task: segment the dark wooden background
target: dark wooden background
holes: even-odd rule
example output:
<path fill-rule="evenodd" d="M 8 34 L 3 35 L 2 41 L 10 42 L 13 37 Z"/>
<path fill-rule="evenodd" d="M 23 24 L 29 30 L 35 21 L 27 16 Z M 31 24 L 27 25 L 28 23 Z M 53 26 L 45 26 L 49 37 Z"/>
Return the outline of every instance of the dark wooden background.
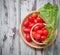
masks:
<path fill-rule="evenodd" d="M 59 12 L 58 18 L 59 18 L 58 24 L 58 28 L 59 32 L 58 30 L 58 36 L 54 43 L 50 46 L 44 49 L 36 49 L 32 48 L 25 44 L 23 40 L 21 38 L 19 34 L 19 26 L 20 22 L 26 13 L 32 11 L 32 10 L 36 10 L 43 5 L 48 2 L 52 3 L 52 5 L 55 1 L 58 6 L 60 10 L 60 7 L 60 0 L 0 0 L 0 55 L 60 55 L 60 11 Z"/>

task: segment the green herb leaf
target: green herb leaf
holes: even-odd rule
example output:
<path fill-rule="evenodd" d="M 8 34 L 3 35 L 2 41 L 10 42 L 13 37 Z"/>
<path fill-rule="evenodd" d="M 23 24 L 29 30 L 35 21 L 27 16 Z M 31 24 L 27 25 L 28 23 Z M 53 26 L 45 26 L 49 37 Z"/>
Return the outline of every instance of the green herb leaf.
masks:
<path fill-rule="evenodd" d="M 58 7 L 55 3 L 55 5 L 53 5 L 49 3 L 46 4 L 42 7 L 38 9 L 38 12 L 41 17 L 42 17 L 46 24 L 46 28 L 48 28 L 49 32 L 48 38 L 44 41 L 44 44 L 47 44 L 53 37 L 54 36 L 53 33 L 55 30 L 57 26 L 58 17 L 57 19 L 58 11 Z"/>

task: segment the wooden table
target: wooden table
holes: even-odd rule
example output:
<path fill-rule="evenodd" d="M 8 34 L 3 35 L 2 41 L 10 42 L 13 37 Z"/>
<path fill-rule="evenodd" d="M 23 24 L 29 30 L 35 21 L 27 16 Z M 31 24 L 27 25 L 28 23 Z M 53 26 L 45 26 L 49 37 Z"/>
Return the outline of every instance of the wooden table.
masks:
<path fill-rule="evenodd" d="M 51 2 L 53 5 L 54 1 L 56 1 L 57 4 L 60 10 L 60 1 L 60 0 L 5 0 L 0 0 L 0 55 L 60 55 L 60 33 L 59 35 L 60 31 L 60 17 L 59 19 L 60 15 L 60 11 L 59 10 L 59 14 L 58 19 L 59 17 L 58 23 L 58 27 L 59 31 L 58 32 L 58 36 L 54 43 L 50 46 L 44 49 L 36 49 L 32 48 L 25 44 L 23 40 L 21 38 L 19 34 L 19 26 L 20 22 L 26 13 L 32 11 L 32 10 L 36 10 L 43 5 L 48 2 Z"/>

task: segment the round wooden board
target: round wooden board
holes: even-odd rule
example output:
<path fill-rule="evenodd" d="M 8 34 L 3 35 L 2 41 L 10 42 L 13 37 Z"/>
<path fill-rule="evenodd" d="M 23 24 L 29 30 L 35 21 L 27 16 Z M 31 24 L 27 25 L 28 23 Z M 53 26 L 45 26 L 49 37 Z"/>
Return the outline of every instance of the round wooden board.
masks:
<path fill-rule="evenodd" d="M 34 12 L 38 12 L 37 11 L 33 11 L 29 13 L 28 13 L 21 22 L 19 28 L 19 34 L 20 34 L 22 39 L 23 39 L 25 43 L 34 48 L 38 48 L 38 49 L 42 48 L 46 48 L 47 47 L 53 43 L 57 36 L 58 29 L 56 27 L 56 30 L 55 30 L 53 39 L 46 45 L 38 45 L 33 42 L 34 41 L 30 42 L 26 41 L 25 36 L 22 29 L 23 27 L 23 23 L 27 16 Z"/>

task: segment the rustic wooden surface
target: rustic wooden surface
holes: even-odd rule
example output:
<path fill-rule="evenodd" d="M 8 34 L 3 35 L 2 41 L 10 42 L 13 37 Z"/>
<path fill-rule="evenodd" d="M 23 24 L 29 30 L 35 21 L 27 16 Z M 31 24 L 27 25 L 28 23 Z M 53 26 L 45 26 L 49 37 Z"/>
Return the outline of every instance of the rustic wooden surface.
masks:
<path fill-rule="evenodd" d="M 25 14 L 29 11 L 36 10 L 43 5 L 48 2 L 51 2 L 53 5 L 54 1 L 56 1 L 57 5 L 58 4 L 60 10 L 60 7 L 60 0 L 4 0 L 0 0 L 0 55 L 60 55 L 60 33 L 59 35 L 60 31 L 60 11 L 59 12 L 59 17 L 58 15 L 59 20 L 58 23 L 58 27 L 59 31 L 58 32 L 58 36 L 54 43 L 50 46 L 44 49 L 36 49 L 32 48 L 25 44 L 23 40 L 21 38 L 19 34 L 19 26 L 20 22 Z"/>

